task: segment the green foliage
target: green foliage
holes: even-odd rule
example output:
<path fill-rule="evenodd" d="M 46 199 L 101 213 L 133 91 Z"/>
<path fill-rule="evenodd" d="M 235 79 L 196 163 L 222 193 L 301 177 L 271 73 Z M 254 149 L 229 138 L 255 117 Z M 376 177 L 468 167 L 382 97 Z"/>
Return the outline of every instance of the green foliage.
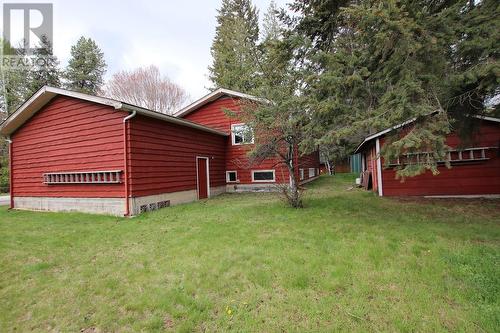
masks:
<path fill-rule="evenodd" d="M 37 61 L 34 65 L 30 72 L 29 80 L 30 90 L 33 94 L 42 87 L 46 85 L 54 87 L 60 87 L 61 83 L 61 73 L 58 67 L 59 66 L 59 62 L 57 58 L 53 53 L 53 49 L 50 40 L 43 35 L 40 42 L 34 52 L 34 56 L 44 60 L 45 61 Z"/>
<path fill-rule="evenodd" d="M 276 158 L 279 162 L 287 167 L 290 175 L 290 186 L 287 185 L 281 189 L 291 207 L 303 207 L 300 196 L 299 179 L 295 179 L 298 169 L 302 166 L 296 164 L 297 147 L 301 153 L 312 151 L 316 147 L 304 145 L 305 139 L 305 125 L 310 120 L 310 115 L 307 111 L 306 99 L 302 92 L 306 70 L 302 64 L 303 59 L 294 57 L 294 49 L 305 42 L 299 35 L 291 34 L 282 39 L 275 39 L 267 38 L 262 45 L 264 56 L 255 59 L 260 71 L 257 87 L 250 92 L 264 99 L 268 102 L 258 103 L 253 103 L 243 108 L 237 116 L 251 126 L 256 134 L 255 144 L 250 154 L 256 161 L 261 161 L 267 158 Z"/>
<path fill-rule="evenodd" d="M 29 97 L 31 92 L 30 87 L 26 83 L 30 73 L 30 67 L 20 66 L 15 68 L 1 67 L 0 69 L 2 89 L 2 98 L 1 111 L 5 116 L 3 118 L 17 109 L 27 97 Z M 16 49 L 10 45 L 7 41 L 2 41 L 2 49 L 3 55 L 14 56 L 21 58 L 26 56 L 23 49 Z"/>
<path fill-rule="evenodd" d="M 493 201 L 393 200 L 377 197 L 363 190 L 346 190 L 355 180 L 350 174 L 321 178 L 307 186 L 304 210 L 288 209 L 270 193 L 227 194 L 207 200 L 167 208 L 130 219 L 74 213 L 48 213 L 0 210 L 0 331 L 115 332 L 280 332 L 496 332 L 500 322 L 500 232 L 498 203 Z"/>
<path fill-rule="evenodd" d="M 416 175 L 426 170 L 437 172 L 436 162 L 445 158 L 444 138 L 451 127 L 470 128 L 459 123 L 470 123 L 473 115 L 489 113 L 487 102 L 499 92 L 498 40 L 500 28 L 498 18 L 498 2 L 494 1 L 389 1 L 297 1 L 291 6 L 300 16 L 299 22 L 292 22 L 295 31 L 305 33 L 313 45 L 307 51 L 314 74 L 308 78 L 308 92 L 311 108 L 315 109 L 314 118 L 309 131 L 319 144 L 338 144 L 342 139 L 357 142 L 365 135 L 417 117 L 420 123 L 410 131 L 402 129 L 406 135 L 395 136 L 384 148 L 383 153 L 386 160 L 393 160 L 403 152 L 422 151 L 433 151 L 429 161 L 415 165 L 408 165 L 398 170 L 398 175 L 403 177 Z M 437 116 L 429 117 L 424 116 L 435 112 Z"/>
<path fill-rule="evenodd" d="M 24 66 L 20 66 L 9 68 L 2 68 L 1 71 L 3 87 L 2 102 L 1 108 L 2 112 L 9 114 L 13 112 L 27 99 L 43 86 L 48 85 L 57 87 L 60 86 L 60 71 L 58 67 L 59 63 L 56 56 L 52 55 L 52 46 L 47 38 L 44 35 L 32 55 L 27 56 L 22 49 L 15 49 L 6 42 L 3 43 L 3 51 L 5 55 L 16 56 L 23 60 Z"/>
<path fill-rule="evenodd" d="M 279 18 L 280 11 L 275 2 L 271 0 L 269 7 L 264 15 L 263 22 L 263 36 L 262 38 L 264 42 L 269 41 L 281 39 L 283 31 L 283 27 L 282 23 Z"/>
<path fill-rule="evenodd" d="M 82 36 L 75 45 L 71 46 L 71 56 L 64 74 L 64 78 L 66 79 L 65 86 L 67 89 L 91 94 L 95 94 L 99 93 L 104 83 L 104 75 L 107 67 L 103 53 L 94 40 Z"/>
<path fill-rule="evenodd" d="M 218 10 L 216 34 L 211 49 L 211 53 L 213 58 L 213 62 L 209 69 L 209 76 L 215 88 L 221 87 L 235 90 L 243 92 L 248 92 L 256 87 L 257 68 L 255 63 L 255 59 L 258 53 L 257 43 L 259 36 L 258 13 L 257 9 L 252 5 L 251 0 L 223 0 L 221 8 Z"/>
<path fill-rule="evenodd" d="M 1 138 L 0 139 L 0 193 L 5 193 L 9 191 L 9 165 L 8 152 L 7 143 L 5 139 Z"/>

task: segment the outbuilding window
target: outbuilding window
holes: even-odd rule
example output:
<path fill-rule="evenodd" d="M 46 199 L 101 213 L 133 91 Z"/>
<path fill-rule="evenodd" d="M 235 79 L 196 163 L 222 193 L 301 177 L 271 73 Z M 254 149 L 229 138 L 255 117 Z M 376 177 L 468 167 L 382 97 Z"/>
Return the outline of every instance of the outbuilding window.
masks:
<path fill-rule="evenodd" d="M 309 168 L 308 172 L 308 174 L 309 172 L 308 177 L 311 178 L 315 176 L 315 168 Z"/>
<path fill-rule="evenodd" d="M 226 171 L 226 181 L 229 182 L 236 182 L 238 181 L 237 176 L 237 171 Z"/>
<path fill-rule="evenodd" d="M 252 181 L 255 182 L 274 182 L 275 180 L 275 170 L 253 170 L 252 173 Z"/>
<path fill-rule="evenodd" d="M 304 178 L 304 169 L 300 168 L 302 169 L 299 169 L 300 173 L 300 180 L 303 180 Z"/>
<path fill-rule="evenodd" d="M 254 139 L 253 132 L 251 128 L 245 124 L 234 124 L 231 126 L 232 138 L 232 145 L 254 144 Z"/>
<path fill-rule="evenodd" d="M 46 173 L 43 176 L 43 182 L 46 184 L 98 184 L 121 183 L 121 170 L 109 170 L 107 171 L 90 171 L 68 172 Z"/>

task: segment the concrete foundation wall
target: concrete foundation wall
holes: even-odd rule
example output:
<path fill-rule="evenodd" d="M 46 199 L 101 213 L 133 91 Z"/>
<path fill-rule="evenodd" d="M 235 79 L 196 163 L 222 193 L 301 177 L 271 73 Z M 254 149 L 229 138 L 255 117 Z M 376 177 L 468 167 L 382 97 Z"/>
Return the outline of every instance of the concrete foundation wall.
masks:
<path fill-rule="evenodd" d="M 226 186 L 224 185 L 225 186 L 211 187 L 210 190 L 210 196 L 216 196 L 226 192 Z"/>
<path fill-rule="evenodd" d="M 125 212 L 125 198 L 72 198 L 50 197 L 14 197 L 14 208 L 19 209 L 61 212 L 80 212 L 102 214 L 118 216 L 123 216 Z M 130 210 L 131 215 L 137 215 L 141 213 L 141 206 L 147 205 L 147 210 L 155 210 L 162 207 L 162 205 L 173 205 L 197 201 L 197 190 L 184 191 L 146 196 L 129 198 Z M 266 192 L 277 191 L 279 187 L 274 183 L 264 183 L 260 184 L 234 184 L 210 188 L 210 196 L 213 197 L 226 192 Z M 305 182 L 312 181 L 318 177 L 316 177 Z"/>
<path fill-rule="evenodd" d="M 124 198 L 73 198 L 51 197 L 14 197 L 14 207 L 17 209 L 44 211 L 63 212 L 79 212 L 123 216 L 125 211 L 125 202 Z"/>
<path fill-rule="evenodd" d="M 278 186 L 280 186 L 283 184 L 269 183 L 264 183 L 260 184 L 256 183 L 254 184 L 230 184 L 226 185 L 226 192 L 232 193 L 245 192 L 272 192 L 277 191 L 279 190 Z"/>
<path fill-rule="evenodd" d="M 148 205 L 148 210 L 154 210 L 158 209 L 159 204 L 163 202 L 168 201 L 170 206 L 185 203 L 192 202 L 197 200 L 197 190 L 189 190 L 188 191 L 184 191 L 168 193 L 146 196 L 130 198 L 129 200 L 130 204 L 130 209 L 131 215 L 137 215 L 141 213 L 141 206 Z M 210 196 L 212 197 L 223 193 L 227 190 L 225 186 L 221 186 L 217 187 L 210 187 Z M 150 209 L 149 205 L 152 205 Z"/>

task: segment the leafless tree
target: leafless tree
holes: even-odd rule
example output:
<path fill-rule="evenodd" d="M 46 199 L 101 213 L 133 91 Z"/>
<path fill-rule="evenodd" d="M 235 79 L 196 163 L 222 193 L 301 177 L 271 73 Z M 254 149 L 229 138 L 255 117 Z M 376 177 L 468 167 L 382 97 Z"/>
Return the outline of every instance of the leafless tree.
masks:
<path fill-rule="evenodd" d="M 106 85 L 105 90 L 106 96 L 128 103 L 143 107 L 155 111 L 167 114 L 171 114 L 179 109 L 188 100 L 189 96 L 185 90 L 177 84 L 173 82 L 166 76 L 161 75 L 159 70 L 156 66 L 152 65 L 151 66 L 138 68 L 131 71 L 122 71 L 115 73 Z"/>

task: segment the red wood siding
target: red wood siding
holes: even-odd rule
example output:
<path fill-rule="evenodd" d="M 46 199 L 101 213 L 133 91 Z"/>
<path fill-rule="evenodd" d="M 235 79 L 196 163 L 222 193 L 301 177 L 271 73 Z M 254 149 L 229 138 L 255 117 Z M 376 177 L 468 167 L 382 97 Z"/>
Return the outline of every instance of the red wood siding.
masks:
<path fill-rule="evenodd" d="M 240 100 L 227 97 L 222 97 L 205 105 L 183 117 L 185 119 L 197 123 L 225 132 L 230 133 L 232 124 L 241 123 L 233 118 L 229 117 L 225 114 L 224 109 L 229 109 L 237 112 L 240 108 L 238 104 Z"/>
<path fill-rule="evenodd" d="M 267 159 L 257 165 L 249 165 L 248 152 L 252 147 L 252 145 L 232 145 L 231 138 L 228 136 L 225 147 L 226 161 L 225 171 L 237 171 L 237 176 L 240 184 L 252 184 L 252 170 L 264 170 L 275 169 L 276 182 L 282 183 L 289 182 L 289 176 L 288 169 L 276 159 Z M 229 134 L 231 133 L 231 125 L 241 123 L 238 119 L 227 116 L 223 109 L 228 109 L 236 112 L 240 111 L 239 100 L 234 98 L 222 97 L 212 102 L 208 103 L 183 117 L 187 120 L 220 130 Z"/>
<path fill-rule="evenodd" d="M 490 150 L 486 153 L 490 160 L 477 162 L 462 162 L 462 164 L 452 164 L 452 168 L 448 169 L 444 166 L 439 167 L 440 175 L 434 176 L 429 171 L 422 175 L 414 177 L 408 178 L 403 182 L 395 179 L 395 171 L 388 169 L 382 170 L 383 190 L 383 195 L 392 196 L 454 195 L 495 194 L 500 194 L 500 158 L 498 148 L 500 141 L 500 124 L 483 120 L 479 132 L 475 137 L 474 147 L 497 147 L 497 149 Z M 451 147 L 455 148 L 460 144 L 460 140 L 457 135 L 453 134 L 447 138 L 447 144 Z"/>
<path fill-rule="evenodd" d="M 314 168 L 315 170 L 315 176 L 319 176 L 318 169 L 320 168 L 320 164 L 319 151 L 316 151 L 309 154 L 307 154 L 303 155 L 298 158 L 298 165 L 299 169 L 304 169 L 304 179 L 302 180 L 306 180 L 310 178 L 309 175 L 309 168 Z"/>
<path fill-rule="evenodd" d="M 134 197 L 189 190 L 196 190 L 196 156 L 209 157 L 210 187 L 225 186 L 225 145 L 226 137 L 142 116 L 136 116 L 130 120 L 129 141 L 130 152 L 129 157 L 129 170 L 130 194 Z"/>
<path fill-rule="evenodd" d="M 47 185 L 43 183 L 43 174 L 49 172 L 92 171 L 107 170 L 123 170 L 123 118 L 128 114 L 122 111 L 118 111 L 110 107 L 76 99 L 59 96 L 50 101 L 44 108 L 37 113 L 12 135 L 13 145 L 13 159 L 12 163 L 13 171 L 14 196 L 55 197 L 124 197 L 124 184 L 85 184 Z"/>

